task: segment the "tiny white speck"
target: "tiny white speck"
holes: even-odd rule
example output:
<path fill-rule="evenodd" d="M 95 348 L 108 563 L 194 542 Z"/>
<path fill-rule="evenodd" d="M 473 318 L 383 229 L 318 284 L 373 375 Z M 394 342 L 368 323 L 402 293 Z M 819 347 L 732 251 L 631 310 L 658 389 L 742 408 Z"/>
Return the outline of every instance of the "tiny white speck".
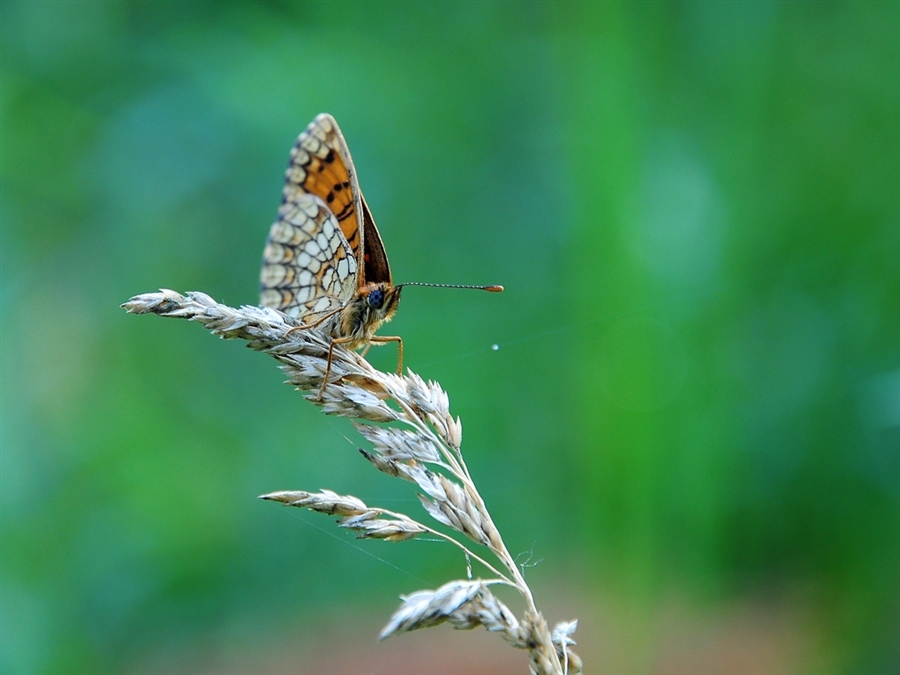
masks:
<path fill-rule="evenodd" d="M 491 349 L 494 351 L 498 351 L 500 347 L 499 346 L 499 345 L 495 343 L 495 344 L 492 345 Z"/>

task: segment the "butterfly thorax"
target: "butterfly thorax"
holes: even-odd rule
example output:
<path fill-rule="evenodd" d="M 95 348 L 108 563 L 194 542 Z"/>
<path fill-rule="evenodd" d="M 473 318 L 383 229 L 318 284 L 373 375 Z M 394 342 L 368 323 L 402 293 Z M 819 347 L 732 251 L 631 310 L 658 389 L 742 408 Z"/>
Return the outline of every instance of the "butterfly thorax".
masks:
<path fill-rule="evenodd" d="M 346 344 L 350 349 L 355 349 L 368 343 L 375 332 L 382 324 L 391 320 L 397 310 L 401 289 L 385 282 L 379 283 L 367 283 L 357 291 L 340 312 L 338 321 L 330 327 L 334 338 L 350 338 Z"/>

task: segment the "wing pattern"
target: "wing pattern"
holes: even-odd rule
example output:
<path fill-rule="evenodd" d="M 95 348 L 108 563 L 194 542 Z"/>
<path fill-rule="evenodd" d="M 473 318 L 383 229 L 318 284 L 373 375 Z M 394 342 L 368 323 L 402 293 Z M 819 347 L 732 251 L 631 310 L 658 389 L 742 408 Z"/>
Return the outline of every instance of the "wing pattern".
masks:
<path fill-rule="evenodd" d="M 345 304 L 363 282 L 361 266 L 364 230 L 360 228 L 361 196 L 349 152 L 337 124 L 330 115 L 321 114 L 301 133 L 292 150 L 277 218 L 271 228 L 264 252 L 261 273 L 261 304 L 281 311 L 310 323 Z"/>
<path fill-rule="evenodd" d="M 357 263 L 350 246 L 342 234 L 335 216 L 322 199 L 312 194 L 299 194 L 294 201 L 282 205 L 278 220 L 273 224 L 264 250 L 261 274 L 261 305 L 276 308 L 293 317 L 311 323 L 325 314 L 336 309 L 352 296 L 356 288 Z"/>
<path fill-rule="evenodd" d="M 281 203 L 289 203 L 299 194 L 308 193 L 316 195 L 325 201 L 339 223 L 342 232 L 358 260 L 363 243 L 359 217 L 361 197 L 354 167 L 349 151 L 335 120 L 328 114 L 323 113 L 317 116 L 299 137 L 292 150 Z"/>

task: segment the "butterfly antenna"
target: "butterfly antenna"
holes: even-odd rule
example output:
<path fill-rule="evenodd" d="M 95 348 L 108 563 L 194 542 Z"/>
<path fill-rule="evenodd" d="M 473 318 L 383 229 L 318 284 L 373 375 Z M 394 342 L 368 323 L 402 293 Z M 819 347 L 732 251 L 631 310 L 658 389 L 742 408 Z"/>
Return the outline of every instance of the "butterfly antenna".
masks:
<path fill-rule="evenodd" d="M 490 292 L 502 292 L 505 288 L 501 285 L 485 285 L 487 286 L 471 285 L 441 284 L 435 283 L 413 282 L 405 282 L 394 287 L 397 288 L 404 286 L 419 286 L 445 288 L 471 289 L 478 290 L 482 290 Z"/>

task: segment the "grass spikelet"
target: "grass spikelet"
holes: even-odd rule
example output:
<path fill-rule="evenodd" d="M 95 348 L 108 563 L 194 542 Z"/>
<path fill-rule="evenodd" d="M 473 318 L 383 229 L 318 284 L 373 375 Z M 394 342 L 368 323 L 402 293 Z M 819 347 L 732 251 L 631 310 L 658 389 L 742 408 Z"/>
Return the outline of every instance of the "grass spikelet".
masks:
<path fill-rule="evenodd" d="M 576 622 L 561 622 L 552 631 L 538 609 L 519 566 L 508 551 L 467 468 L 461 450 L 462 424 L 450 414 L 449 398 L 439 384 L 409 372 L 404 376 L 379 372 L 359 355 L 336 344 L 328 383 L 322 388 L 331 339 L 320 331 L 300 326 L 296 321 L 273 309 L 249 306 L 230 308 L 199 292 L 180 294 L 166 289 L 136 296 L 122 305 L 128 312 L 194 320 L 222 339 L 243 339 L 251 349 L 268 354 L 278 362 L 290 385 L 310 394 L 306 397 L 326 414 L 348 417 L 374 449 L 359 452 L 381 472 L 416 484 L 424 511 L 436 522 L 437 529 L 404 514 L 372 506 L 353 496 L 339 494 L 331 490 L 271 492 L 260 498 L 339 517 L 338 526 L 353 530 L 358 537 L 400 542 L 425 534 L 446 541 L 483 568 L 484 577 L 450 580 L 437 589 L 420 590 L 407 595 L 380 634 L 380 638 L 448 622 L 458 629 L 484 628 L 501 636 L 507 643 L 528 653 L 530 671 L 537 675 L 581 674 L 582 661 L 572 650 Z M 496 584 L 515 588 L 525 605 L 520 619 L 490 591 Z"/>

